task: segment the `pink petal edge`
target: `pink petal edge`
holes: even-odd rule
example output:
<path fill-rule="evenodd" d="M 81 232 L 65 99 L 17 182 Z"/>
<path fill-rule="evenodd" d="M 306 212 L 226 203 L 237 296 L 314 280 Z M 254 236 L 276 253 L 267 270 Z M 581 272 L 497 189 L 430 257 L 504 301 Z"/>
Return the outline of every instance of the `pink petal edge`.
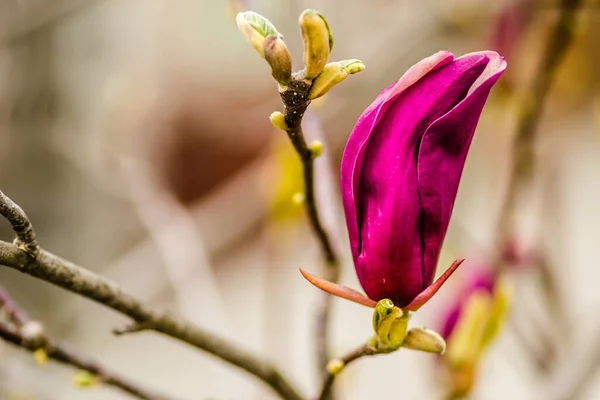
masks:
<path fill-rule="evenodd" d="M 462 263 L 465 259 L 456 259 L 452 264 L 434 283 L 429 286 L 418 295 L 413 300 L 410 304 L 403 308 L 403 310 L 408 311 L 414 312 L 418 310 L 432 298 L 446 281 L 453 273 Z"/>
<path fill-rule="evenodd" d="M 357 291 L 348 287 L 331 282 L 318 277 L 307 272 L 300 268 L 300 272 L 306 280 L 318 288 L 330 294 L 371 308 L 375 308 L 377 302 L 369 298 Z"/>

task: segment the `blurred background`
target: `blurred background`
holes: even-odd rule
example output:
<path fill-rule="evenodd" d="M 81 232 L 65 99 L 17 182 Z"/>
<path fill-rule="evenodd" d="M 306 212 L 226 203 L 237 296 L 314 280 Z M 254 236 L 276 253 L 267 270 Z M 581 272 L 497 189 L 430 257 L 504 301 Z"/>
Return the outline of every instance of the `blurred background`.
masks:
<path fill-rule="evenodd" d="M 284 134 L 270 126 L 268 115 L 282 108 L 268 66 L 240 36 L 233 19 L 238 8 L 256 11 L 270 19 L 284 35 L 297 69 L 301 69 L 302 45 L 296 19 L 304 8 L 316 8 L 326 16 L 336 41 L 331 60 L 361 58 L 367 70 L 349 78 L 312 106 L 305 119 L 306 136 L 324 141 L 326 154 L 317 160 L 317 190 L 324 219 L 343 258 L 341 283 L 360 289 L 350 255 L 338 189 L 338 171 L 344 142 L 361 112 L 383 88 L 397 80 L 409 66 L 443 48 L 457 55 L 484 49 L 496 50 L 507 58 L 509 66 L 485 107 L 469 156 L 439 268 L 444 269 L 459 255 L 468 261 L 430 304 L 412 318 L 412 324 L 439 327 L 444 306 L 451 302 L 470 267 L 484 262 L 497 244 L 497 226 L 511 162 L 510 149 L 522 96 L 534 77 L 548 33 L 557 17 L 556 0 L 436 0 L 306 1 L 148 0 L 141 2 L 118 0 L 1 0 L 0 5 L 0 189 L 23 207 L 33 222 L 43 248 L 104 275 L 151 304 L 170 309 L 276 363 L 308 395 L 316 395 L 321 376 L 314 357 L 314 313 L 321 294 L 299 276 L 298 267 L 319 273 L 322 257 L 302 210 L 291 198 L 302 187 L 296 158 Z M 525 265 L 512 271 L 513 304 L 502 332 L 481 361 L 473 399 L 600 399 L 600 290 L 600 251 L 600 2 L 586 1 L 579 14 L 576 38 L 558 72 L 539 125 L 534 179 L 520 198 L 514 252 L 543 255 L 544 267 Z M 122 316 L 44 283 L 0 267 L 0 281 L 31 316 L 44 322 L 49 333 L 138 381 L 186 399 L 263 399 L 275 397 L 262 383 L 210 356 L 150 332 L 114 338 L 110 330 L 127 322 Z M 391 398 L 440 399 L 443 383 L 435 356 L 403 350 L 394 354 L 363 359 L 348 368 L 338 380 L 340 399 Z M 107 387 L 77 389 L 71 384 L 73 369 L 54 364 L 39 367 L 30 354 L 0 343 L 0 399 L 121 400 L 129 397 Z M 371 310 L 337 299 L 334 303 L 333 351 L 342 355 L 371 336 Z M 1 223 L 2 239 L 13 237 L 8 224 Z"/>

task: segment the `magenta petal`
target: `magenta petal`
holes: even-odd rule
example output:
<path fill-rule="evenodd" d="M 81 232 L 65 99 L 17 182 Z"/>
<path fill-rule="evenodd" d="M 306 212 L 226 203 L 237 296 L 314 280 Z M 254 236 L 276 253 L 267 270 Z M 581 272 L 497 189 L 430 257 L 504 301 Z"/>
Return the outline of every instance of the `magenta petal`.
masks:
<path fill-rule="evenodd" d="M 506 66 L 504 60 L 494 52 L 471 53 L 457 59 L 447 52 L 440 52 L 415 65 L 393 85 L 385 89 L 361 116 L 349 138 L 342 160 L 341 175 L 341 188 L 352 253 L 358 278 L 368 297 L 376 301 L 387 297 L 400 307 L 421 302 L 428 293 L 435 274 L 435 268 L 448 225 L 463 167 L 478 119 L 491 88 Z"/>
<path fill-rule="evenodd" d="M 479 54 L 471 57 L 464 57 L 439 67 L 408 88 L 392 102 L 369 136 L 362 163 L 357 208 L 359 219 L 359 254 L 355 261 L 358 276 L 367 295 L 374 299 L 388 298 L 400 307 L 404 306 L 433 281 L 433 275 L 424 264 L 421 225 L 421 204 L 418 181 L 418 152 L 424 132 L 431 123 L 445 114 L 466 96 L 469 90 L 484 70 L 489 60 L 486 55 Z"/>
<path fill-rule="evenodd" d="M 430 125 L 423 137 L 419 151 L 418 172 L 418 180 L 421 208 L 421 228 L 424 250 L 424 275 L 433 277 L 437 261 L 450 219 L 462 172 L 472 138 L 484 105 L 492 87 L 506 67 L 506 62 L 498 54 L 489 52 L 490 62 L 480 81 L 471 93 L 450 111 Z"/>
<path fill-rule="evenodd" d="M 361 115 L 348 139 L 343 155 L 341 169 L 341 181 L 342 197 L 352 253 L 354 258 L 358 257 L 358 225 L 356 211 L 356 202 L 358 186 L 366 144 L 375 124 L 380 120 L 391 101 L 428 72 L 452 61 L 454 57 L 450 52 L 441 51 L 423 60 L 408 70 L 399 80 L 382 91 L 368 108 Z"/>

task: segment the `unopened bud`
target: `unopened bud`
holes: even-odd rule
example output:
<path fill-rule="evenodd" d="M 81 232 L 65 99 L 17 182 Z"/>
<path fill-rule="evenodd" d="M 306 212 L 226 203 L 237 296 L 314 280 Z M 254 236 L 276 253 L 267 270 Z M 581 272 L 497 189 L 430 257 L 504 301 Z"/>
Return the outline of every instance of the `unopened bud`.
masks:
<path fill-rule="evenodd" d="M 80 388 L 85 388 L 93 386 L 97 384 L 98 380 L 97 376 L 87 371 L 83 370 L 77 370 L 73 376 L 73 383 L 75 387 Z"/>
<path fill-rule="evenodd" d="M 282 113 L 278 111 L 274 111 L 269 117 L 270 120 L 273 126 L 278 129 L 285 131 L 288 130 L 288 127 L 284 117 L 283 113 Z"/>
<path fill-rule="evenodd" d="M 264 49 L 264 56 L 271 68 L 273 77 L 281 86 L 285 86 L 289 84 L 291 80 L 292 66 L 292 62 L 290 53 L 283 39 L 280 36 L 272 35 L 266 38 L 263 45 Z"/>
<path fill-rule="evenodd" d="M 454 329 L 448 338 L 448 351 L 445 358 L 453 365 L 458 365 L 476 362 L 481 352 L 482 338 L 492 306 L 492 299 L 490 294 L 480 290 L 470 295 L 460 314 L 459 318 Z"/>
<path fill-rule="evenodd" d="M 446 349 L 446 344 L 443 338 L 436 332 L 429 329 L 416 327 L 409 330 L 402 345 L 404 347 L 410 349 L 439 354 L 443 354 Z"/>
<path fill-rule="evenodd" d="M 340 359 L 334 359 L 330 361 L 329 361 L 326 367 L 327 372 L 331 375 L 335 375 L 339 374 L 344 367 L 345 365 L 344 361 Z"/>
<path fill-rule="evenodd" d="M 336 85 L 345 79 L 348 75 L 357 73 L 363 71 L 365 67 L 363 63 L 359 60 L 354 59 L 352 60 L 347 60 L 336 62 L 328 63 L 320 74 L 314 79 L 308 95 L 309 101 L 320 97 L 324 95 Z"/>
<path fill-rule="evenodd" d="M 318 157 L 322 154 L 323 150 L 323 146 L 322 142 L 318 141 L 313 141 L 310 146 L 309 149 L 311 152 L 313 159 Z"/>
<path fill-rule="evenodd" d="M 253 46 L 262 58 L 265 58 L 264 49 L 264 40 L 269 36 L 280 36 L 273 24 L 268 19 L 257 13 L 249 11 L 237 14 L 236 21 L 238 28 L 247 41 Z"/>
<path fill-rule="evenodd" d="M 324 68 L 328 60 L 330 52 L 333 46 L 333 39 L 327 22 L 321 14 L 314 10 L 304 10 L 299 19 L 299 23 L 301 30 L 304 46 L 303 58 L 305 67 L 305 78 L 312 79 L 316 77 Z"/>
<path fill-rule="evenodd" d="M 48 359 L 48 355 L 45 349 L 41 348 L 39 348 L 33 352 L 33 355 L 34 359 L 38 365 L 44 365 L 47 363 Z"/>

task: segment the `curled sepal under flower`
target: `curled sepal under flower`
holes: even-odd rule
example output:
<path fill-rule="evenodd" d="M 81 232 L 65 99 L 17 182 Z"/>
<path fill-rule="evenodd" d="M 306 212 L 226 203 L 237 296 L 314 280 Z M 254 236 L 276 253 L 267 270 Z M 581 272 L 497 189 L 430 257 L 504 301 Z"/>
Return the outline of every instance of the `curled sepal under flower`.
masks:
<path fill-rule="evenodd" d="M 375 308 L 378 302 L 355 290 L 345 286 L 325 280 L 300 269 L 301 274 L 311 283 L 315 286 L 326 292 L 338 297 L 343 298 L 368 307 Z M 413 312 L 418 310 L 429 301 L 465 259 L 457 259 L 439 278 L 419 294 L 406 306 L 401 309 L 406 312 L 411 311 Z"/>

